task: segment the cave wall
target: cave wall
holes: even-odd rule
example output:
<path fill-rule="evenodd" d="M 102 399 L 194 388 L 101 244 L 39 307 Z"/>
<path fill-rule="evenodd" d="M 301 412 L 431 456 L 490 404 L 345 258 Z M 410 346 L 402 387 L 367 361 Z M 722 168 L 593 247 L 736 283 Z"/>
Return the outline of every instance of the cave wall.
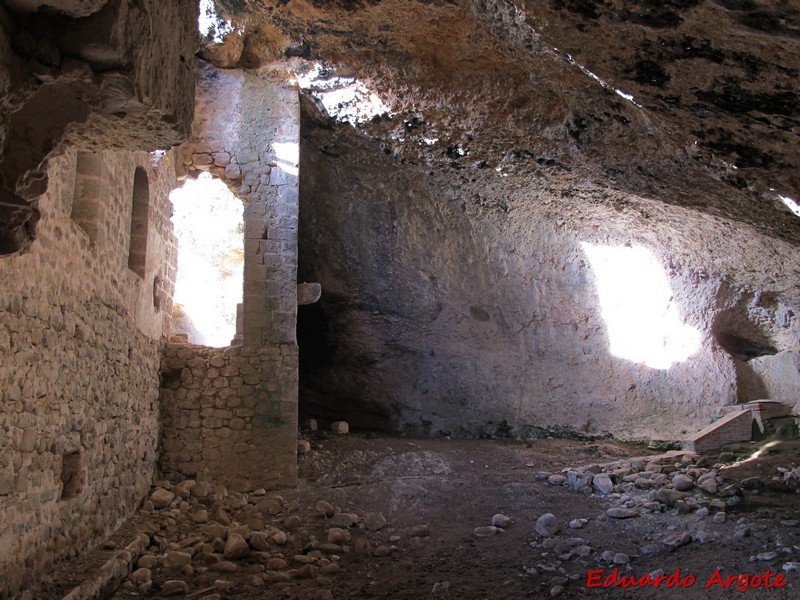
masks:
<path fill-rule="evenodd" d="M 296 343 L 299 100 L 296 91 L 279 86 L 251 71 L 221 70 L 203 62 L 197 86 L 197 105 L 192 139 L 181 150 L 184 170 L 205 170 L 224 180 L 244 202 L 244 288 L 240 319 L 241 338 L 234 346 L 222 349 L 176 343 L 168 344 L 160 402 L 164 413 L 160 468 L 169 479 L 203 476 L 239 489 L 295 484 L 297 472 L 296 457 L 298 369 L 298 348 Z"/>
<path fill-rule="evenodd" d="M 161 336 L 169 330 L 176 255 L 168 194 L 175 184 L 175 151 L 156 157 L 147 152 L 107 151 L 95 153 L 67 152 L 48 162 L 48 191 L 39 199 L 40 220 L 37 240 L 29 252 L 0 259 L 0 516 L 0 597 L 12 597 L 57 560 L 77 554 L 110 533 L 137 508 L 153 479 L 159 430 L 158 390 Z M 134 198 L 147 203 L 146 223 L 131 227 Z M 132 261 L 131 246 L 144 252 L 144 262 Z M 79 207 L 93 207 L 91 220 Z"/>
<path fill-rule="evenodd" d="M 780 351 L 795 347 L 799 326 L 795 316 L 800 299 L 793 277 L 799 262 L 793 245 L 760 235 L 738 223 L 586 183 L 559 184 L 529 177 L 496 177 L 470 182 L 455 169 L 451 174 L 399 162 L 346 126 L 317 126 L 310 118 L 303 137 L 301 164 L 300 278 L 321 282 L 324 295 L 317 306 L 301 308 L 299 328 L 301 349 L 301 411 L 345 418 L 358 425 L 424 433 L 537 435 L 547 428 L 566 428 L 593 433 L 610 432 L 625 438 L 680 439 L 710 421 L 720 407 L 737 401 L 737 358 L 714 337 L 723 329 L 759 346 L 754 331 Z M 611 247 L 639 246 L 651 250 L 667 276 L 682 323 L 697 330 L 701 347 L 686 360 L 665 368 L 654 368 L 610 355 L 609 334 L 600 308 L 595 273 L 581 242 Z"/>

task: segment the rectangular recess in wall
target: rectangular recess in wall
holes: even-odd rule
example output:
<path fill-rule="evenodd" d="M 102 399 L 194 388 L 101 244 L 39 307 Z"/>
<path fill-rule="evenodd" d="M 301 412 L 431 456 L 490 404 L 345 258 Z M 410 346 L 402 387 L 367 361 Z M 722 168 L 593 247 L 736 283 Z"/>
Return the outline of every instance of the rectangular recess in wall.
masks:
<path fill-rule="evenodd" d="M 77 152 L 75 179 L 71 215 L 73 220 L 89 237 L 93 241 L 97 240 L 99 213 L 99 203 L 103 162 L 100 153 L 92 152 Z"/>
<path fill-rule="evenodd" d="M 79 451 L 74 453 L 64 454 L 62 458 L 62 466 L 60 475 L 60 479 L 62 484 L 62 490 L 60 500 L 64 500 L 77 497 L 82 493 L 85 482 L 85 471 L 83 465 L 83 455 Z"/>
<path fill-rule="evenodd" d="M 145 275 L 149 218 L 149 185 L 147 173 L 142 167 L 136 167 L 134 176 L 130 228 L 130 235 L 128 263 L 130 269 L 143 279 Z"/>

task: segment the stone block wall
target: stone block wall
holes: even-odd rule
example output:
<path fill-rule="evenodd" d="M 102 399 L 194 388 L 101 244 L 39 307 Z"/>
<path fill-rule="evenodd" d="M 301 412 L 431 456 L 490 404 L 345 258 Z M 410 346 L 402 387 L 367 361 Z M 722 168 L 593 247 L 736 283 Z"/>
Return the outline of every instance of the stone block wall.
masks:
<path fill-rule="evenodd" d="M 206 170 L 225 181 L 244 202 L 244 289 L 237 336 L 242 345 L 219 349 L 170 343 L 163 367 L 164 379 L 160 400 L 163 417 L 163 437 L 159 466 L 168 479 L 200 477 L 238 487 L 275 487 L 294 483 L 296 476 L 298 353 L 296 339 L 299 104 L 297 91 L 281 88 L 255 73 L 236 70 L 220 70 L 202 64 L 198 81 L 193 139 L 182 150 L 183 168 Z"/>
<path fill-rule="evenodd" d="M 269 345 L 261 348 L 243 347 L 213 348 L 183 344 L 168 344 L 163 363 L 161 469 L 165 477 L 174 481 L 190 478 L 212 480 L 243 491 L 292 484 L 296 478 L 297 382 L 297 347 L 293 345 Z"/>
<path fill-rule="evenodd" d="M 700 453 L 716 450 L 726 444 L 749 441 L 752 437 L 753 414 L 749 407 L 744 406 L 739 410 L 732 412 L 693 435 L 683 445 L 688 450 Z"/>
<path fill-rule="evenodd" d="M 39 201 L 40 220 L 37 240 L 28 253 L 0 258 L 0 572 L 0 598 L 12 597 L 57 560 L 76 554 L 108 534 L 134 511 L 153 480 L 158 442 L 158 396 L 161 335 L 169 329 L 176 254 L 167 192 L 175 185 L 175 162 L 172 152 L 159 158 L 146 152 L 108 151 L 88 155 L 64 154 L 49 161 L 49 188 Z M 137 232 L 146 250 L 140 276 L 129 268 L 132 205 L 135 194 L 146 202 L 146 224 Z M 76 201 L 86 209 L 74 210 Z"/>

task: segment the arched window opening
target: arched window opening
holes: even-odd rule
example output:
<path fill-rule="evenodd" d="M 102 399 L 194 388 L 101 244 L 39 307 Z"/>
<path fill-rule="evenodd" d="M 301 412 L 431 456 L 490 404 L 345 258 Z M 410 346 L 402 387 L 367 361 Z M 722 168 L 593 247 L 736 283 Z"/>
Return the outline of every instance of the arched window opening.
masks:
<path fill-rule="evenodd" d="M 236 335 L 237 306 L 243 300 L 244 241 L 243 204 L 228 188 L 224 182 L 208 173 L 201 173 L 197 179 L 187 179 L 183 186 L 174 190 L 170 195 L 173 206 L 172 220 L 178 244 L 178 260 L 173 309 L 173 333 L 187 335 L 188 342 L 215 347 L 229 346 Z"/>
<path fill-rule="evenodd" d="M 133 197 L 131 215 L 129 256 L 128 261 L 129 268 L 142 278 L 145 276 L 149 210 L 149 184 L 146 171 L 141 167 L 137 167 L 134 174 Z"/>

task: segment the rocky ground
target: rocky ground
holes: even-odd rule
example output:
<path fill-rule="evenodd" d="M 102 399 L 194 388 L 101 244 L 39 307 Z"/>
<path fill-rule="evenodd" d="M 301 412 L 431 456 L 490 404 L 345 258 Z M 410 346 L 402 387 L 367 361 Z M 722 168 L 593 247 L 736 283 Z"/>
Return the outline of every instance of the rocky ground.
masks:
<path fill-rule="evenodd" d="M 800 562 L 800 506 L 797 501 L 800 445 L 796 442 L 745 444 L 708 457 L 673 452 L 654 455 L 652 449 L 605 440 L 535 440 L 527 443 L 498 440 L 411 439 L 304 431 L 300 459 L 301 479 L 297 488 L 274 493 L 256 489 L 240 493 L 204 482 L 158 483 L 136 517 L 102 547 L 58 568 L 44 587 L 28 597 L 40 600 L 60 599 L 142 531 L 146 535 L 143 553 L 134 560 L 131 574 L 112 598 L 123 599 L 171 596 L 206 600 L 271 598 L 461 598 L 466 599 L 574 597 L 597 593 L 619 598 L 726 597 L 740 593 L 724 586 L 746 590 L 746 598 L 792 598 L 798 593 Z M 588 588 L 615 574 L 619 579 L 610 587 Z M 638 588 L 624 588 L 619 577 L 635 577 Z"/>

